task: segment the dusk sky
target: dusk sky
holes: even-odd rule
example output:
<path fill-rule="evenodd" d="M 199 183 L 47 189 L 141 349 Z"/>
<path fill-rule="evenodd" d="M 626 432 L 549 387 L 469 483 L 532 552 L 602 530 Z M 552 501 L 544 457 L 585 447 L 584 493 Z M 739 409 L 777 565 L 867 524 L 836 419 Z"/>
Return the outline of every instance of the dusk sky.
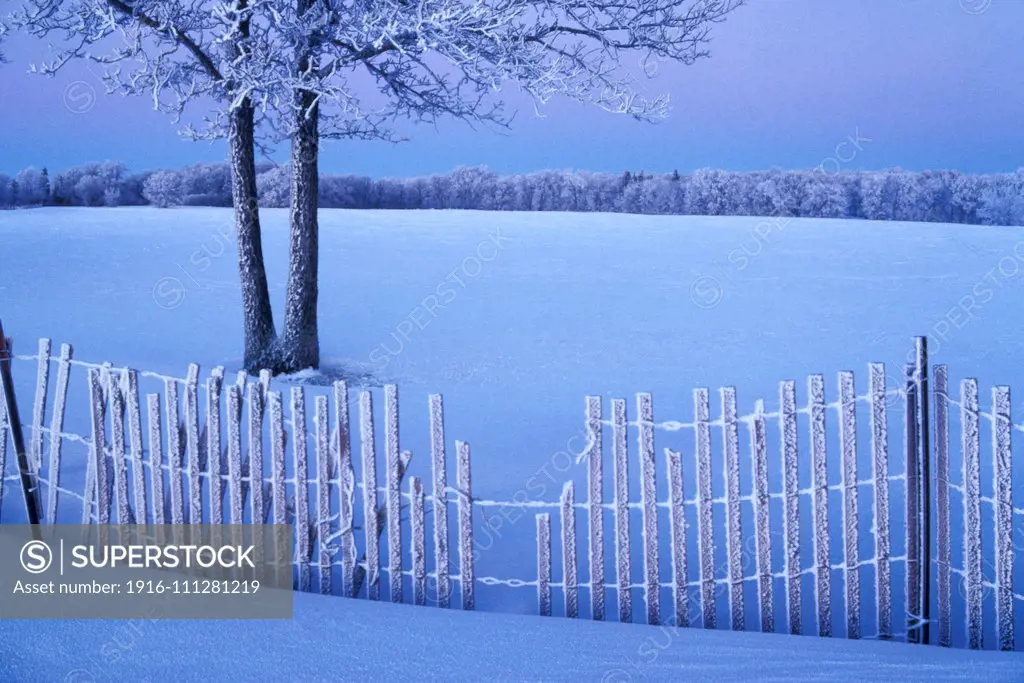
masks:
<path fill-rule="evenodd" d="M 813 167 L 835 154 L 837 144 L 856 134 L 869 140 L 844 168 L 873 169 L 897 166 L 912 170 L 948 168 L 969 172 L 1013 171 L 1024 164 L 1024 52 L 1020 44 L 1024 2 L 1013 0 L 752 0 L 715 29 L 711 57 L 689 67 L 664 64 L 648 89 L 671 94 L 673 105 L 669 119 L 654 126 L 564 100 L 547 106 L 544 119 L 535 117 L 531 106 L 517 96 L 510 100 L 521 108 L 510 132 L 474 131 L 459 122 L 413 128 L 412 141 L 399 144 L 340 141 L 325 142 L 321 170 L 331 173 L 408 176 L 447 171 L 458 165 L 485 165 L 502 174 L 550 169 L 688 171 L 703 167 L 742 170 Z M 134 170 L 225 160 L 225 145 L 182 140 L 167 116 L 153 111 L 147 99 L 107 96 L 84 63 L 76 63 L 53 79 L 26 74 L 26 64 L 47 54 L 44 42 L 15 35 L 3 49 L 11 62 L 0 67 L 0 170 L 11 173 L 30 165 L 56 170 L 87 161 L 122 160 Z M 280 151 L 273 158 L 283 162 L 287 155 Z M 5 13 L 14 3 L 0 5 Z"/>

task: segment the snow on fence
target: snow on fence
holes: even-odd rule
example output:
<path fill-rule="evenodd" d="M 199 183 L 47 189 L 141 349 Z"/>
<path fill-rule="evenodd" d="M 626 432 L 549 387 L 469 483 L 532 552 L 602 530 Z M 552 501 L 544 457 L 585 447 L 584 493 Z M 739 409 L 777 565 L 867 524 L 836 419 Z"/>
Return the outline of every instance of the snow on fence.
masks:
<path fill-rule="evenodd" d="M 837 401 L 827 402 L 824 375 L 808 376 L 806 405 L 797 408 L 797 382 L 780 382 L 777 411 L 756 400 L 752 414 L 739 415 L 736 388 L 719 389 L 720 416 L 712 420 L 709 389 L 693 389 L 693 421 L 656 421 L 652 394 L 637 394 L 635 420 L 629 421 L 626 400 L 613 398 L 607 420 L 600 397 L 586 396 L 584 416 L 588 432 L 586 501 L 577 502 L 574 481 L 566 482 L 560 501 L 495 501 L 473 498 L 469 443 L 455 441 L 457 487 L 449 487 L 443 400 L 438 394 L 428 396 L 431 494 L 416 476 L 402 489 L 413 454 L 400 448 L 398 387 L 384 387 L 384 485 L 379 487 L 373 393 L 358 391 L 358 434 L 351 431 L 348 383 L 340 380 L 313 401 L 312 431 L 307 428 L 306 388 L 293 385 L 287 397 L 273 389 L 268 372 L 254 380 L 242 372 L 232 382 L 216 367 L 201 385 L 199 365 L 190 364 L 185 379 L 75 360 L 69 344 L 54 358 L 49 339 L 40 340 L 37 354 L 12 357 L 36 365 L 36 383 L 31 422 L 14 426 L 0 403 L 0 492 L 25 480 L 46 524 L 68 520 L 67 500 L 77 503 L 84 523 L 285 523 L 296 528 L 292 570 L 295 589 L 380 600 L 381 573 L 388 573 L 388 599 L 403 603 L 403 577 L 411 577 L 411 603 L 448 608 L 456 585 L 463 609 L 475 609 L 475 585 L 536 588 L 539 614 L 552 615 L 552 589 L 561 589 L 566 617 L 580 618 L 580 590 L 589 593 L 589 618 L 604 620 L 608 592 L 615 596 L 620 621 L 633 622 L 632 593 L 641 592 L 646 623 L 716 628 L 721 606 L 731 628 L 830 636 L 837 617 L 849 638 L 871 637 L 953 645 L 953 618 L 960 618 L 966 646 L 1015 649 L 1014 611 L 1024 605 L 1024 596 L 1014 588 L 1014 533 L 1024 525 L 1024 509 L 1013 506 L 1011 436 L 1024 428 L 1011 420 L 1009 387 L 994 387 L 991 412 L 981 410 L 977 380 L 961 380 L 959 400 L 951 397 L 946 365 L 927 372 L 926 340 L 919 338 L 917 366 L 907 366 L 904 387 L 887 390 L 885 365 L 869 363 L 867 394 L 857 395 L 852 371 L 837 374 Z M 474 560 L 474 509 L 498 506 L 548 508 L 536 516 L 536 579 L 477 576 Z M 71 369 L 86 378 L 90 405 L 87 436 L 66 430 Z M 26 474 L 7 475 L 7 432 L 19 434 L 28 429 Z M 65 441 L 89 449 L 84 477 L 62 458 Z M 950 420 L 960 417 L 959 484 L 953 481 Z M 636 442 L 639 502 L 631 501 L 629 440 Z M 449 505 L 456 505 L 457 574 L 451 574 Z M 611 444 L 612 500 L 605 502 L 605 443 Z M 147 394 L 144 415 L 139 378 L 162 383 L 164 392 Z M 427 572 L 427 510 L 433 518 L 433 572 Z M 890 416 L 903 421 L 902 443 L 890 447 Z M 552 544 L 558 538 L 562 580 L 553 581 Z M 991 429 L 991 459 L 983 463 L 982 425 Z M 576 532 L 586 523 L 586 554 L 580 563 Z M 981 471 L 991 471 L 993 496 L 982 495 Z M 605 544 L 605 513 L 614 516 L 613 542 Z M 660 465 L 655 437 L 673 441 Z M 769 427 L 777 425 L 778 459 L 771 456 Z M 868 429 L 857 430 L 860 404 L 866 404 Z M 606 553 L 610 548 L 615 577 L 606 583 Z M 953 556 L 954 529 L 963 531 L 961 552 Z M 631 513 L 639 512 L 641 537 L 634 539 Z M 58 367 L 53 399 L 49 402 L 52 364 Z M 986 551 L 993 561 L 990 579 L 983 570 Z M 269 446 L 269 472 L 263 471 L 265 438 Z M 640 548 L 639 583 L 631 559 Z M 836 435 L 837 452 L 829 453 L 829 434 Z M 667 500 L 657 497 L 662 472 Z M 809 629 L 803 617 L 811 610 L 816 625 Z M 14 393 L 4 390 L 0 401 L 8 404 Z M 874 604 L 865 605 L 862 588 L 868 590 Z M 667 576 L 659 553 L 667 548 Z M 965 588 L 955 595 L 953 577 Z M 875 627 L 865 635 L 864 617 Z M 994 611 L 994 627 L 984 617 Z"/>

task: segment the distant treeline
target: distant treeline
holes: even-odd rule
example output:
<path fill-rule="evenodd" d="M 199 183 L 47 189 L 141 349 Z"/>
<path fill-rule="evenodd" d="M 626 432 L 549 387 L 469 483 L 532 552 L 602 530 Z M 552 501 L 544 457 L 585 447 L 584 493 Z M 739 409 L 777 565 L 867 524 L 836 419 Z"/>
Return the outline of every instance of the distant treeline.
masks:
<path fill-rule="evenodd" d="M 908 172 L 898 168 L 879 171 L 787 171 L 731 172 L 704 168 L 688 174 L 629 172 L 616 174 L 569 171 L 548 171 L 502 176 L 482 167 L 460 167 L 449 173 L 401 179 L 375 179 L 353 175 L 322 175 L 319 202 L 323 208 L 376 209 L 470 209 L 508 211 L 594 211 L 650 214 L 782 216 L 942 222 L 995 225 L 1024 225 L 1024 168 L 1014 173 L 972 175 L 951 171 Z M 122 163 L 108 162 L 80 165 L 51 176 L 47 169 L 26 168 L 13 178 L 0 173 L 0 207 L 55 206 L 231 206 L 230 173 L 227 164 L 196 165 L 181 169 L 130 173 Z M 258 167 L 258 192 L 262 207 L 287 207 L 290 200 L 290 168 L 266 164 Z"/>

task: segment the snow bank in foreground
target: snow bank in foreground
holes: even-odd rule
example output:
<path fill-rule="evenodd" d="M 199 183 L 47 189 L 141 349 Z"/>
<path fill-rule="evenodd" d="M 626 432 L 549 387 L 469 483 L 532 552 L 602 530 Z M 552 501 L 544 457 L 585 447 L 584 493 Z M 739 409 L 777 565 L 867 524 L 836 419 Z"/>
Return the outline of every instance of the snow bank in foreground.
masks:
<path fill-rule="evenodd" d="M 14 681 L 185 681 L 494 680 L 598 680 L 606 682 L 683 680 L 774 681 L 848 680 L 867 681 L 1024 681 L 1024 655 L 956 650 L 891 643 L 654 627 L 534 617 L 454 611 L 296 594 L 294 621 L 0 621 L 0 679 Z"/>

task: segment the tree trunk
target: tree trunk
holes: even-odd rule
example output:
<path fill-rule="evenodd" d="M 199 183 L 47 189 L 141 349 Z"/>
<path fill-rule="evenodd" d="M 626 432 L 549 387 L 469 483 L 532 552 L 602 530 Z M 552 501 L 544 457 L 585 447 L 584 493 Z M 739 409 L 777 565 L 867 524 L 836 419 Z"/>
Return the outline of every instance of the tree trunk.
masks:
<path fill-rule="evenodd" d="M 296 94 L 297 114 L 297 129 L 292 139 L 291 160 L 292 183 L 289 272 L 284 331 L 280 348 L 281 365 L 286 372 L 319 367 L 319 346 L 317 316 L 318 292 L 318 219 L 317 212 L 319 188 L 318 175 L 319 110 L 313 93 L 303 91 Z"/>
<path fill-rule="evenodd" d="M 256 372 L 264 368 L 277 370 L 276 347 L 276 336 L 262 251 L 261 232 L 257 194 L 254 143 L 254 112 L 251 102 L 246 100 L 231 113 L 229 140 L 233 202 L 237 234 L 239 267 L 244 319 L 244 366 L 247 371 Z"/>

